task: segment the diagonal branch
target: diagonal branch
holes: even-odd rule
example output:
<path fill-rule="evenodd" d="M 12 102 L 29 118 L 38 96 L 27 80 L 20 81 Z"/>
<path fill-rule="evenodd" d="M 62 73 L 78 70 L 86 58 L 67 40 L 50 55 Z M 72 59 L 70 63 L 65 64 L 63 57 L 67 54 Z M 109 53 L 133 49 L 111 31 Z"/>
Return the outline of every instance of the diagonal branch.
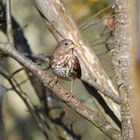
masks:
<path fill-rule="evenodd" d="M 59 100 L 64 102 L 72 108 L 78 113 L 82 116 L 88 120 L 102 131 L 106 135 L 112 139 L 116 140 L 121 139 L 121 135 L 120 131 L 115 128 L 99 113 L 89 108 L 82 103 L 76 97 L 72 96 L 69 98 L 67 93 L 58 82 L 56 83 L 55 83 L 53 78 L 45 71 L 40 68 L 41 67 L 37 65 L 27 58 L 23 56 L 20 52 L 15 49 L 12 44 L 8 44 L 4 43 L 6 44 L 0 44 L 0 50 L 13 58 L 17 61 L 27 69 L 35 76 L 39 78 L 44 84 L 46 86 L 52 91 L 53 91 L 54 96 L 56 96 Z"/>

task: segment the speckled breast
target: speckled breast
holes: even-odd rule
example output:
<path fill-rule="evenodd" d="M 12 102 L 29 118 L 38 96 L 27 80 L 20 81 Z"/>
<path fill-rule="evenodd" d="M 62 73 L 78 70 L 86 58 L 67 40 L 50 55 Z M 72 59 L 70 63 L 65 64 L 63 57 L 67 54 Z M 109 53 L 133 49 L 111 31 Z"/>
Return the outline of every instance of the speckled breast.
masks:
<path fill-rule="evenodd" d="M 75 57 L 71 55 L 66 55 L 64 56 L 60 56 L 59 58 L 55 57 L 57 58 L 52 58 L 50 62 L 51 66 L 51 67 L 53 71 L 58 77 L 68 80 L 72 80 L 76 78 L 73 74 L 74 70 L 75 61 Z"/>

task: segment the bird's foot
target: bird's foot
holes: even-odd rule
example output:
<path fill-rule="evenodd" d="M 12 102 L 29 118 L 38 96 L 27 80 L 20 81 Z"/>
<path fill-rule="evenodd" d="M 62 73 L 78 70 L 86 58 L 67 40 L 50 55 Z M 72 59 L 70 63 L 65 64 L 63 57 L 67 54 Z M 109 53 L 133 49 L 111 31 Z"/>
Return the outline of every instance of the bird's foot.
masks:
<path fill-rule="evenodd" d="M 66 93 L 65 92 L 65 97 L 67 97 L 67 102 L 69 102 L 73 96 L 71 91 Z"/>
<path fill-rule="evenodd" d="M 58 79 L 56 75 L 51 81 L 50 79 L 49 83 L 53 84 L 51 85 L 56 85 L 58 83 Z"/>

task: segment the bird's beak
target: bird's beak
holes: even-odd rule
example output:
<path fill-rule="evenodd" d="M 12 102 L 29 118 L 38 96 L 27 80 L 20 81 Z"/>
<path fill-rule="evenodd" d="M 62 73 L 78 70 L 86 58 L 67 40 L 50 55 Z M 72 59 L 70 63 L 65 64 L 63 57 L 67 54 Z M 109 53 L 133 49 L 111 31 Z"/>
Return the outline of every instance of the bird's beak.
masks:
<path fill-rule="evenodd" d="M 69 49 L 72 49 L 76 47 L 73 43 L 72 45 L 69 46 Z"/>

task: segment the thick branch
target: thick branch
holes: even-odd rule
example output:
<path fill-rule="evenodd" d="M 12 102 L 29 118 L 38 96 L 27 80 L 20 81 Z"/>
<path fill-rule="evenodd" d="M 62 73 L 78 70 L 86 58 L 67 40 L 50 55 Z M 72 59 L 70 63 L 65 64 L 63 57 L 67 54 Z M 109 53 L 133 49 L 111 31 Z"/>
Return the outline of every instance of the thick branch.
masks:
<path fill-rule="evenodd" d="M 67 97 L 68 95 L 66 92 L 58 82 L 56 84 L 54 79 L 50 77 L 50 76 L 47 72 L 43 70 L 37 65 L 28 59 L 26 58 L 10 44 L 0 44 L 0 50 L 9 55 L 16 60 L 32 73 L 34 75 L 40 79 L 51 91 L 53 91 L 54 96 L 55 96 L 60 100 L 66 103 L 78 113 L 95 125 L 97 127 L 109 137 L 112 139 L 121 139 L 121 135 L 119 131 L 112 126 L 108 121 L 107 122 L 103 116 L 99 113 L 90 109 L 79 101 L 76 97 L 73 96 L 69 98 Z"/>
<path fill-rule="evenodd" d="M 116 75 L 118 87 L 119 87 L 120 100 L 121 104 L 120 103 L 121 107 L 122 127 L 122 131 L 123 139 L 126 140 L 134 140 L 134 135 L 133 130 L 131 106 L 132 106 L 132 95 L 134 91 L 133 89 L 132 78 L 132 54 L 132 43 L 131 36 L 132 34 L 130 30 L 130 18 L 128 12 L 129 6 L 129 1 L 127 0 L 116 0 L 116 4 L 115 11 L 117 15 L 116 16 L 116 20 L 115 39 L 116 43 L 113 60 L 113 63 Z"/>

